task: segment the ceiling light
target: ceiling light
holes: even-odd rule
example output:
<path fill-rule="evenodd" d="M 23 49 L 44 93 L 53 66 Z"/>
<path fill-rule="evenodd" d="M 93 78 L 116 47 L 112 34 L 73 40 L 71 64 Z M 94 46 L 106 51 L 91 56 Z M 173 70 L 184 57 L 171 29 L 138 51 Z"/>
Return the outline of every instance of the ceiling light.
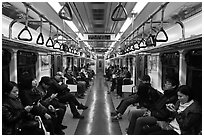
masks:
<path fill-rule="evenodd" d="M 80 32 L 79 31 L 78 29 L 72 21 L 69 21 L 65 20 L 65 21 L 70 28 L 76 33 Z"/>
<path fill-rule="evenodd" d="M 137 2 L 137 3 L 134 8 L 133 7 L 132 13 L 137 13 L 137 16 L 147 4 L 149 2 L 143 1 L 141 2 Z"/>
<path fill-rule="evenodd" d="M 131 17 L 128 17 L 125 22 L 121 28 L 119 32 L 123 33 L 124 32 L 125 32 L 128 27 L 129 27 L 132 22 Z"/>

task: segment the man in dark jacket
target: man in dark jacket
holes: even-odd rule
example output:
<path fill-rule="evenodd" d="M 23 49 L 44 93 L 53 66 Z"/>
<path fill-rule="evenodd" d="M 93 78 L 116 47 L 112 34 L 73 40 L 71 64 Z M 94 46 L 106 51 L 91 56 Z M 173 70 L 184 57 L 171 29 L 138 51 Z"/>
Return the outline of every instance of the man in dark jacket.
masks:
<path fill-rule="evenodd" d="M 52 78 L 52 83 L 50 87 L 48 89 L 48 94 L 50 95 L 54 93 L 54 94 L 57 93 L 57 100 L 58 98 L 59 102 L 64 103 L 69 103 L 71 111 L 73 115 L 73 118 L 82 119 L 85 117 L 81 115 L 80 115 L 77 109 L 82 109 L 83 109 L 83 110 L 88 108 L 89 107 L 82 105 L 84 104 L 79 103 L 77 99 L 76 99 L 74 95 L 69 92 L 71 90 L 67 87 L 69 86 L 63 83 L 63 81 L 64 77 L 62 72 L 57 72 L 54 78 Z M 76 110 L 76 105 L 77 107 L 77 108 Z"/>
<path fill-rule="evenodd" d="M 147 109 L 137 110 L 135 112 L 131 112 L 133 113 L 131 118 L 127 132 L 130 135 L 135 134 L 142 134 L 142 129 L 144 125 L 148 125 L 155 124 L 157 120 L 168 120 L 170 112 L 166 109 L 166 104 L 171 103 L 175 104 L 178 98 L 177 97 L 177 91 L 178 83 L 179 83 L 177 79 L 168 77 L 166 80 L 166 81 L 164 89 L 164 95 L 161 96 L 155 104 L 151 107 Z"/>
<path fill-rule="evenodd" d="M 114 121 L 119 120 L 117 119 L 122 119 L 122 115 L 123 115 L 125 111 L 131 104 L 138 103 L 140 104 L 140 107 L 148 107 L 150 104 L 155 103 L 156 99 L 160 98 L 158 92 L 151 87 L 150 80 L 150 76 L 148 75 L 144 75 L 140 84 L 138 87 L 138 89 L 137 93 L 130 96 L 126 98 L 122 99 L 122 100 L 118 106 L 117 105 L 116 111 L 111 113 L 112 116 L 115 116 L 111 119 Z M 156 93 L 151 93 L 154 92 Z M 151 90 L 152 89 L 154 90 Z"/>

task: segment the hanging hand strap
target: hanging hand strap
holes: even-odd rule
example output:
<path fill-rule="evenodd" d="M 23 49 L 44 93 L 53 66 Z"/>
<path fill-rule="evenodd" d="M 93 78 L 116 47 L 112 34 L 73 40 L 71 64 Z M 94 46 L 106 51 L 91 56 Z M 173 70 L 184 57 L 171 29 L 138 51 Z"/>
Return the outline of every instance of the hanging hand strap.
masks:
<path fill-rule="evenodd" d="M 54 44 L 52 39 L 51 36 L 51 22 L 50 25 L 50 31 L 48 41 L 47 39 L 46 46 L 49 47 L 53 47 Z M 48 44 L 51 43 L 51 45 Z"/>
<path fill-rule="evenodd" d="M 137 42 L 137 37 L 139 33 L 139 29 L 138 31 L 137 29 L 136 40 L 134 40 L 134 48 L 135 50 L 139 50 L 140 49 L 139 44 L 138 40 Z M 137 46 L 137 47 L 136 48 L 136 46 Z"/>
<path fill-rule="evenodd" d="M 127 19 L 127 12 L 123 5 L 120 3 L 122 2 L 120 2 L 113 11 L 111 18 L 113 21 L 123 21 Z M 122 9 L 122 11 L 125 15 L 125 17 L 114 17 L 116 13 L 117 10 L 119 13 L 120 9 Z"/>
<path fill-rule="evenodd" d="M 138 48 L 146 48 L 147 47 L 144 37 L 144 28 L 145 24 L 144 23 L 143 28 L 142 39 L 140 41 L 138 46 L 140 47 Z M 143 45 L 143 46 L 140 45 L 144 44 Z"/>
<path fill-rule="evenodd" d="M 37 38 L 36 43 L 39 44 L 43 45 L 44 43 L 44 38 L 42 32 L 42 17 L 40 18 L 41 20 L 40 29 L 40 33 Z M 41 43 L 40 41 L 41 38 Z"/>
<path fill-rule="evenodd" d="M 58 27 L 57 29 L 57 40 L 55 40 L 53 47 L 53 49 L 60 49 L 61 48 L 60 44 L 58 40 Z"/>
<path fill-rule="evenodd" d="M 155 34 L 154 36 L 152 33 L 152 19 L 151 17 L 150 24 L 150 33 L 146 40 L 146 45 L 151 46 L 156 46 Z"/>
<path fill-rule="evenodd" d="M 21 40 L 28 41 L 32 41 L 32 37 L 31 33 L 28 28 L 28 8 L 26 5 L 26 24 L 24 28 L 22 29 L 18 35 L 18 39 Z M 26 33 L 28 33 L 30 37 L 28 38 L 23 38 L 20 36 L 24 33 L 28 32 Z M 26 34 L 26 36 L 27 36 L 27 35 Z"/>
<path fill-rule="evenodd" d="M 58 14 L 60 18 L 65 20 L 72 21 L 73 19 L 72 13 L 69 4 L 66 1 L 64 5 L 57 15 Z M 68 13 L 70 16 L 65 16 L 65 14 L 68 12 Z M 63 11 L 65 11 L 63 12 Z M 65 13 L 64 12 L 65 12 Z"/>
<path fill-rule="evenodd" d="M 157 33 L 155 37 L 157 43 L 158 42 L 167 42 L 168 41 L 168 37 L 167 34 L 163 28 L 163 22 L 164 12 L 164 8 L 162 8 L 161 22 L 161 27 L 159 31 Z M 165 39 L 157 39 L 157 38 L 159 34 L 159 33 L 163 33 L 165 37 Z"/>

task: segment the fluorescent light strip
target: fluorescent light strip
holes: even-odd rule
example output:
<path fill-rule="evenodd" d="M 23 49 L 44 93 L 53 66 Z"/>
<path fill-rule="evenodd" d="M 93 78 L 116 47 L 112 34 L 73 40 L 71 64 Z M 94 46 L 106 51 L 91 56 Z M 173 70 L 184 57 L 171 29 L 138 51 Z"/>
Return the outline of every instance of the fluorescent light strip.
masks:
<path fill-rule="evenodd" d="M 132 13 L 138 13 L 138 15 L 147 4 L 149 2 L 144 1 L 142 2 L 138 2 L 135 6 L 132 11 Z"/>

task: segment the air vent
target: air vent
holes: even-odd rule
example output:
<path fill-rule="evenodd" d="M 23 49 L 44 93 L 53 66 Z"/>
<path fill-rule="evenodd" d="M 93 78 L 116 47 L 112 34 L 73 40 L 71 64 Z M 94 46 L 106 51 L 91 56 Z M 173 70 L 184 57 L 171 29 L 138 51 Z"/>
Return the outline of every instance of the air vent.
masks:
<path fill-rule="evenodd" d="M 94 24 L 94 28 L 104 28 L 104 24 Z"/>
<path fill-rule="evenodd" d="M 93 16 L 93 20 L 104 20 L 104 16 Z"/>
<path fill-rule="evenodd" d="M 94 20 L 104 20 L 104 9 L 92 9 L 93 17 Z"/>

